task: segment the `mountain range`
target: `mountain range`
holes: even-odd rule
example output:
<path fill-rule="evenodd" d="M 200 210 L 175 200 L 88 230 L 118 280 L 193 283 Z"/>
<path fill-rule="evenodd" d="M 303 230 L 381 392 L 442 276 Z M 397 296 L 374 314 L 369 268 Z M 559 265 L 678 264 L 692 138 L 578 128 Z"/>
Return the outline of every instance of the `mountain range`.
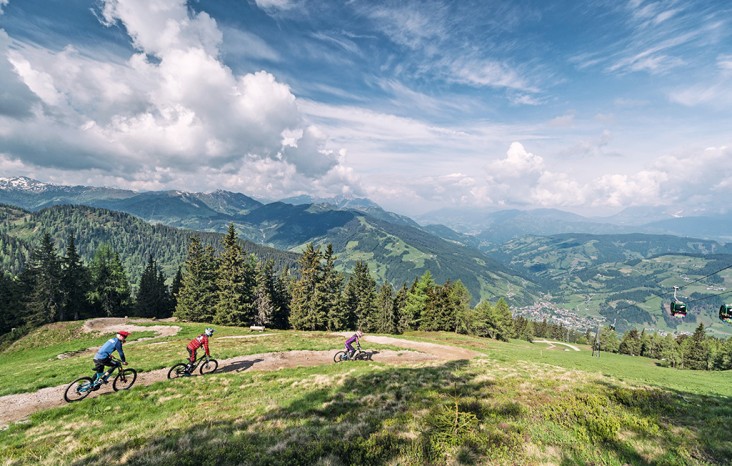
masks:
<path fill-rule="evenodd" d="M 191 193 L 178 191 L 138 192 L 104 188 L 57 186 L 25 178 L 0 178 L 0 202 L 32 211 L 38 211 L 54 206 L 68 204 L 82 205 L 128 213 L 148 222 L 192 230 L 223 233 L 230 223 L 234 225 L 241 239 L 291 252 L 299 252 L 309 243 L 324 246 L 332 243 L 337 259 L 336 265 L 347 274 L 354 269 L 356 261 L 365 261 L 378 281 L 399 286 L 410 283 L 429 270 L 436 282 L 461 280 L 476 300 L 506 295 L 508 289 L 521 290 L 511 294 L 515 303 L 530 303 L 536 298 L 537 288 L 519 272 L 513 271 L 474 248 L 434 235 L 409 218 L 385 211 L 370 201 L 350 202 L 342 208 L 337 203 L 343 201 L 304 203 L 273 202 L 265 204 L 242 194 L 220 191 L 209 193 Z"/>
<path fill-rule="evenodd" d="M 732 263 L 732 246 L 718 240 L 724 237 L 725 217 L 671 218 L 664 212 L 633 208 L 612 217 L 591 219 L 559 210 L 541 209 L 527 211 L 507 210 L 485 214 L 482 220 L 484 229 L 471 234 L 440 224 L 421 225 L 408 217 L 388 212 L 369 200 L 344 198 L 322 199 L 300 197 L 265 203 L 236 192 L 193 193 L 177 191 L 138 192 L 106 188 L 50 185 L 26 178 L 0 178 L 0 202 L 36 212 L 62 204 L 78 204 L 131 214 L 147 222 L 196 231 L 222 233 L 233 222 L 241 239 L 295 253 L 311 242 L 322 246 L 332 244 L 337 258 L 336 267 L 348 274 L 358 260 L 366 261 L 377 281 L 400 286 L 429 271 L 437 282 L 461 279 L 476 300 L 506 297 L 515 308 L 532 306 L 546 300 L 573 310 L 578 316 L 616 321 L 619 330 L 635 326 L 688 331 L 698 320 L 715 327 L 714 306 L 730 297 L 723 294 L 732 281 L 732 272 L 713 275 L 684 290 L 686 299 L 701 300 L 685 322 L 669 320 L 662 309 L 675 285 L 684 286 Z M 680 236 L 665 233 L 685 229 L 690 235 Z"/>

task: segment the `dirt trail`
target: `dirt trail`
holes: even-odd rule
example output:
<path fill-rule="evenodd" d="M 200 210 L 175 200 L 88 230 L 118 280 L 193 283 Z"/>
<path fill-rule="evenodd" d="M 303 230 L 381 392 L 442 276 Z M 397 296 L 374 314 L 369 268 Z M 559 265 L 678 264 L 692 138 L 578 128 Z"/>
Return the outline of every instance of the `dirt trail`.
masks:
<path fill-rule="evenodd" d="M 87 321 L 82 328 L 83 331 L 88 333 L 93 332 L 112 334 L 122 330 L 130 332 L 134 332 L 153 331 L 157 333 L 156 337 L 143 338 L 127 343 L 130 344 L 151 339 L 176 335 L 182 329 L 178 326 L 160 325 L 136 325 L 133 323 L 145 323 L 156 322 L 150 319 L 107 318 L 95 318 Z"/>
<path fill-rule="evenodd" d="M 436 361 L 467 359 L 479 356 L 477 352 L 451 346 L 420 342 L 409 341 L 385 336 L 366 336 L 364 341 L 402 347 L 410 349 L 405 351 L 382 350 L 373 352 L 373 361 L 395 364 L 405 364 Z M 271 371 L 284 368 L 303 367 L 332 364 L 335 351 L 297 351 L 265 353 L 236 357 L 220 361 L 217 373 L 249 371 Z M 65 405 L 63 395 L 67 385 L 61 385 L 42 389 L 36 392 L 10 395 L 0 397 L 0 427 L 24 419 L 37 411 Z M 169 367 L 139 374 L 134 386 L 147 385 L 166 380 Z M 92 394 L 87 398 L 92 398 L 112 392 L 111 382 Z M 111 323 L 106 327 L 101 323 L 94 323 L 94 332 L 97 328 L 109 328 L 120 329 L 119 323 Z M 152 327 L 137 327 L 148 330 Z"/>

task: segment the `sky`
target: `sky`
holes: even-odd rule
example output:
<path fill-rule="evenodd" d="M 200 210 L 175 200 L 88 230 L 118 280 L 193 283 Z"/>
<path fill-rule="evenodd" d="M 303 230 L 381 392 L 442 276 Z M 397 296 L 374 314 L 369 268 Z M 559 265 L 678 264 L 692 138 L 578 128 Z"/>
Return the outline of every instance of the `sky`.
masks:
<path fill-rule="evenodd" d="M 634 206 L 657 206 L 684 214 L 728 211 L 732 181 L 732 2 L 712 0 L 434 0 L 342 0 L 0 0 L 0 177 L 25 176 L 56 184 L 106 186 L 137 190 L 234 191 L 265 201 L 298 195 L 366 197 L 390 211 L 413 216 L 444 208 L 485 210 L 550 208 L 601 216 Z"/>

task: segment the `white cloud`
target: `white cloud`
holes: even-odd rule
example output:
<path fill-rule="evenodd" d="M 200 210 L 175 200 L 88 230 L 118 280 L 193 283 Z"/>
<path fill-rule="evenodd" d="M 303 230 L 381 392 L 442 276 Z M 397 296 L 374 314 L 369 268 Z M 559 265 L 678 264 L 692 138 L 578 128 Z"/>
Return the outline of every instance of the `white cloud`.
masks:
<path fill-rule="evenodd" d="M 107 0 L 103 6 L 103 20 L 107 25 L 118 23 L 124 27 L 139 52 L 118 63 L 97 60 L 71 47 L 55 52 L 22 43 L 7 54 L 14 71 L 9 77 L 0 72 L 2 82 L 15 77 L 43 107 L 31 122 L 10 121 L 0 136 L 9 158 L 40 166 L 94 171 L 102 168 L 111 172 L 107 178 L 121 177 L 135 184 L 155 186 L 173 182 L 181 188 L 180 181 L 186 180 L 197 186 L 216 171 L 237 174 L 232 179 L 246 180 L 246 189 L 280 191 L 289 183 L 304 186 L 323 176 L 343 183 L 357 180 L 345 167 L 339 167 L 341 160 L 334 149 L 327 149 L 328 135 L 305 121 L 290 88 L 265 71 L 237 76 L 218 58 L 222 35 L 213 19 L 205 13 L 192 13 L 183 0 Z M 265 179 L 262 173 L 276 174 L 273 179 Z M 6 41 L 0 51 L 8 50 Z M 341 193 L 343 185 L 335 187 Z"/>

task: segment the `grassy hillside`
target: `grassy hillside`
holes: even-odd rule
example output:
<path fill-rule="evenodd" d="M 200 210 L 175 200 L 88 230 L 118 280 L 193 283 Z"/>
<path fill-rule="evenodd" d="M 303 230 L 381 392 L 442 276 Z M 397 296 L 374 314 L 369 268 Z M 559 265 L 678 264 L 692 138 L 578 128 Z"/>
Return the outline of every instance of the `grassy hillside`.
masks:
<path fill-rule="evenodd" d="M 604 354 L 598 360 L 587 351 L 574 352 L 550 350 L 544 345 L 521 342 L 504 343 L 452 334 L 413 333 L 406 339 L 467 347 L 483 355 L 469 360 L 424 363 L 395 366 L 374 361 L 282 369 L 268 372 L 230 371 L 210 376 L 159 382 L 40 412 L 0 432 L 0 461 L 4 464 L 263 464 L 286 465 L 309 464 L 596 464 L 613 465 L 676 464 L 681 465 L 730 464 L 732 443 L 727 430 L 732 420 L 732 379 L 728 373 L 695 373 L 659 367 L 647 359 Z M 77 342 L 78 323 L 47 327 L 17 343 L 10 363 L 4 353 L 0 359 L 0 375 L 32 363 L 46 365 L 69 379 L 88 370 L 87 354 L 56 360 L 57 351 L 99 342 Z M 221 359 L 224 354 L 255 354 L 263 349 L 319 348 L 336 350 L 343 337 L 319 333 L 278 332 L 273 338 L 219 339 L 249 333 L 241 329 L 223 327 L 214 342 L 214 354 Z M 180 335 L 128 345 L 128 358 L 140 370 L 174 362 L 182 351 L 182 345 L 200 326 L 185 324 Z M 42 371 L 39 379 L 51 377 Z"/>

